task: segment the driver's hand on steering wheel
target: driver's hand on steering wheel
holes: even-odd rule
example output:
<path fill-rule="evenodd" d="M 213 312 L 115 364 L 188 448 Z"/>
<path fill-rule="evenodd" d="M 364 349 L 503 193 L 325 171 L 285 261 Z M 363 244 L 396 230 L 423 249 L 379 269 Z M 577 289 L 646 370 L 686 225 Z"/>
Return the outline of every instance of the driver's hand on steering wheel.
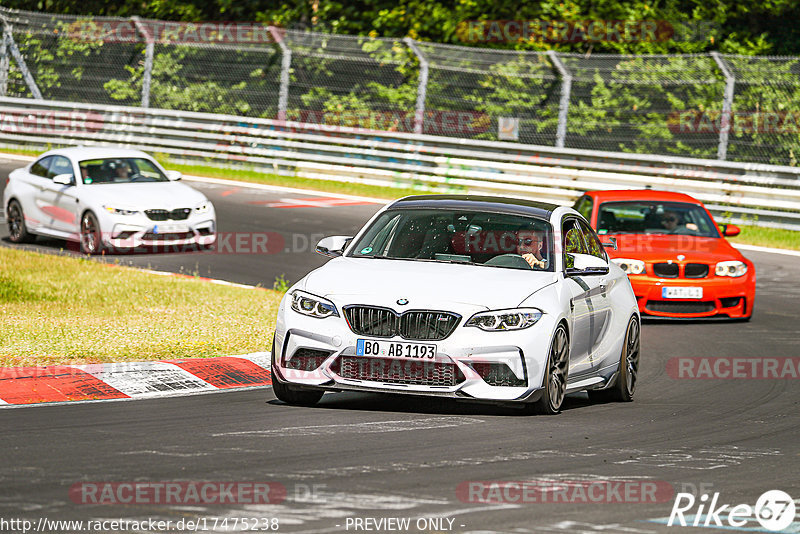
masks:
<path fill-rule="evenodd" d="M 533 268 L 545 269 L 546 265 L 545 261 L 537 259 L 534 255 L 530 253 L 525 253 L 527 254 L 522 254 L 522 258 Z"/>

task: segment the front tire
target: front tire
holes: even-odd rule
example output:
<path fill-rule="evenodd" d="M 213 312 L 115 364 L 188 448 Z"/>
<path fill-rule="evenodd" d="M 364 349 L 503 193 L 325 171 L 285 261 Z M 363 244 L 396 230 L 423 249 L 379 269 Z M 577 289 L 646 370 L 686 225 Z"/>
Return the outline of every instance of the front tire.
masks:
<path fill-rule="evenodd" d="M 287 404 L 303 406 L 314 406 L 322 397 L 325 391 L 318 391 L 300 390 L 294 389 L 289 385 L 281 380 L 278 374 L 275 370 L 277 367 L 276 363 L 277 357 L 275 350 L 275 342 L 273 339 L 272 354 L 271 378 L 273 391 L 277 399 Z"/>
<path fill-rule="evenodd" d="M 26 226 L 24 213 L 21 206 L 16 200 L 12 200 L 8 206 L 8 213 L 7 217 L 9 233 L 9 237 L 12 242 L 19 244 L 32 242 L 36 237 L 28 231 Z"/>
<path fill-rule="evenodd" d="M 612 386 L 606 389 L 597 391 L 588 391 L 589 399 L 594 402 L 631 402 L 634 395 L 638 373 L 641 325 L 637 317 L 633 316 L 629 322 L 625 340 L 620 359 L 618 374 Z"/>
<path fill-rule="evenodd" d="M 565 396 L 568 375 L 569 357 L 569 340 L 566 329 L 563 323 L 558 325 L 554 334 L 549 353 L 547 367 L 543 383 L 544 391 L 542 397 L 531 405 L 532 412 L 543 415 L 554 415 L 559 413 Z"/>
<path fill-rule="evenodd" d="M 81 219 L 80 240 L 80 248 L 83 253 L 89 255 L 97 255 L 102 254 L 104 247 L 102 240 L 102 235 L 99 223 L 95 215 L 90 211 L 85 213 Z"/>

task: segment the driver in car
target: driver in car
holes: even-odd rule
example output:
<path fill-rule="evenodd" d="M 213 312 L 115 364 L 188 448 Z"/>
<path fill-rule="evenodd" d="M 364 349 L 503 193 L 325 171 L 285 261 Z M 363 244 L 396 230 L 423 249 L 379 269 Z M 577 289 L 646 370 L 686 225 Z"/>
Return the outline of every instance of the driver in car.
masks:
<path fill-rule="evenodd" d="M 128 181 L 130 174 L 130 168 L 126 162 L 121 162 L 115 167 L 116 179 Z"/>
<path fill-rule="evenodd" d="M 697 231 L 698 229 L 694 223 L 688 223 L 683 225 L 680 217 L 675 211 L 665 211 L 662 215 L 661 220 L 661 224 L 667 233 L 680 233 L 680 230 L 685 228 L 686 230 Z"/>
<path fill-rule="evenodd" d="M 542 254 L 543 240 L 543 233 L 535 230 L 519 230 L 517 233 L 517 254 L 520 254 L 531 267 L 535 269 L 545 269 L 547 266 Z"/>

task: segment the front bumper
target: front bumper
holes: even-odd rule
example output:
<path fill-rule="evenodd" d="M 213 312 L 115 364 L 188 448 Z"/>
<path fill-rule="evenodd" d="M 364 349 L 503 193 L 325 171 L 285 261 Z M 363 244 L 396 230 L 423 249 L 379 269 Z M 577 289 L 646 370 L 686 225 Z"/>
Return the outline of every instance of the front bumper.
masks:
<path fill-rule="evenodd" d="M 694 279 L 682 278 L 659 278 L 647 275 L 630 275 L 629 278 L 636 297 L 639 310 L 642 316 L 691 319 L 704 318 L 728 318 L 733 319 L 749 317 L 752 313 L 755 294 L 755 272 L 751 269 L 745 276 L 738 278 L 712 276 Z M 666 287 L 701 287 L 704 291 L 701 299 L 684 299 L 664 298 L 662 291 Z"/>
<path fill-rule="evenodd" d="M 273 365 L 283 381 L 300 387 L 334 391 L 347 390 L 415 394 L 499 402 L 523 402 L 535 399 L 542 384 L 554 326 L 552 318 L 545 314 L 534 326 L 521 331 L 485 332 L 477 328 L 463 326 L 464 318 L 448 338 L 438 341 L 412 341 L 397 337 L 389 339 L 358 335 L 352 332 L 342 316 L 319 319 L 303 316 L 281 305 L 276 333 Z M 438 350 L 435 358 L 422 360 L 404 357 L 373 357 L 356 355 L 357 339 L 380 339 L 384 341 L 435 344 Z"/>
<path fill-rule="evenodd" d="M 122 249 L 128 249 L 140 247 L 172 247 L 187 245 L 209 246 L 215 243 L 217 235 L 217 230 L 215 216 L 211 214 L 193 215 L 182 221 L 166 221 L 160 222 L 152 221 L 144 216 L 107 216 L 105 221 L 100 224 L 103 229 L 103 241 L 107 247 Z"/>

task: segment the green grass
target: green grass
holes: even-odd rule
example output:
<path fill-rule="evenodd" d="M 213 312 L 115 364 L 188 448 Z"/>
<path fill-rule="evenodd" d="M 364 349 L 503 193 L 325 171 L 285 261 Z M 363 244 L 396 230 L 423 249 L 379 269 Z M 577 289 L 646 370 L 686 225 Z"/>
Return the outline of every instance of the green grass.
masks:
<path fill-rule="evenodd" d="M 303 178 L 264 173 L 246 169 L 226 168 L 227 169 L 198 165 L 187 165 L 172 163 L 168 159 L 158 158 L 160 163 L 167 168 L 177 170 L 187 175 L 194 175 L 289 187 L 369 197 L 388 199 L 393 199 L 405 196 L 432 193 L 431 189 L 426 188 L 420 181 L 420 188 L 404 187 L 391 187 L 367 185 L 358 183 L 323 180 Z"/>
<path fill-rule="evenodd" d="M 157 276 L 131 268 L 105 264 L 90 260 L 48 255 L 0 247 L 0 367 L 152 360 L 230 355 L 269 350 L 278 306 L 283 294 L 272 290 L 256 290 L 223 286 L 193 279 Z"/>
<path fill-rule="evenodd" d="M 737 237 L 727 238 L 733 243 L 737 243 L 793 250 L 800 250 L 800 232 L 781 229 L 752 226 L 740 226 L 741 232 Z"/>

